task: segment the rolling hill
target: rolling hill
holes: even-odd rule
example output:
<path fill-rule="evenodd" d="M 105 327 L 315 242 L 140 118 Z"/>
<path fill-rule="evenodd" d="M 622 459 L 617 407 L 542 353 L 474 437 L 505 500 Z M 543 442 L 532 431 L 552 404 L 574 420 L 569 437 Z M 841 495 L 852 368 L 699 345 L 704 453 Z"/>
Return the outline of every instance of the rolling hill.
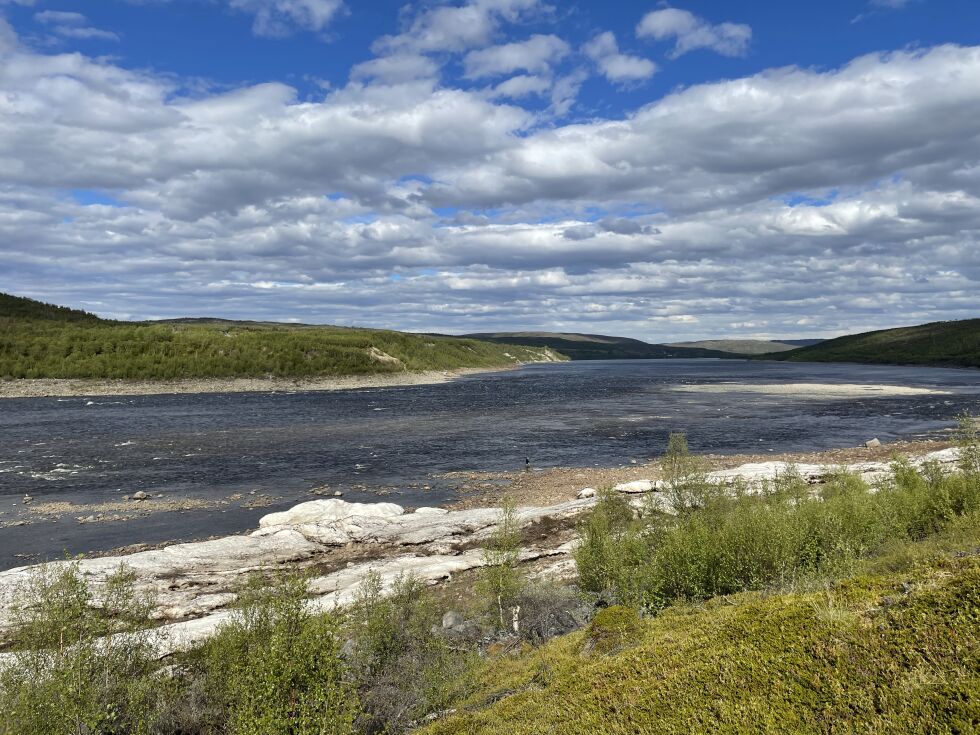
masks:
<path fill-rule="evenodd" d="M 733 358 L 733 353 L 718 350 L 693 347 L 652 344 L 630 338 L 577 333 L 525 332 L 468 333 L 462 337 L 501 344 L 516 344 L 532 347 L 548 347 L 574 360 L 643 359 L 688 358 Z"/>
<path fill-rule="evenodd" d="M 980 319 L 938 322 L 908 327 L 880 330 L 845 336 L 785 352 L 764 355 L 762 359 L 788 361 L 871 363 L 968 367 L 980 367 Z"/>
<path fill-rule="evenodd" d="M 522 362 L 566 359 L 550 350 L 534 346 L 506 345 L 470 339 L 438 337 L 384 330 L 205 319 L 174 320 L 167 322 L 127 322 L 106 320 L 88 313 L 0 293 L 0 378 L 74 378 L 152 380 L 257 377 L 307 378 L 470 368 L 502 368 Z"/>
<path fill-rule="evenodd" d="M 706 340 L 674 343 L 667 345 L 672 347 L 708 349 L 740 355 L 747 355 L 766 354 L 794 349 L 794 345 L 778 341 L 743 339 L 729 339 L 727 340 Z"/>

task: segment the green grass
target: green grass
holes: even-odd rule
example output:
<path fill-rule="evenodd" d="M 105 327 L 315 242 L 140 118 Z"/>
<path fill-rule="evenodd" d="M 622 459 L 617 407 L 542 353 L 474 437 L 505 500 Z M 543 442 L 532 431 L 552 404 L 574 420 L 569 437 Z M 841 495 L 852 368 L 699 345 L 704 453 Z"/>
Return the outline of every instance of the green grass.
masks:
<path fill-rule="evenodd" d="M 485 665 L 479 690 L 458 708 L 460 712 L 419 731 L 428 735 L 488 735 L 684 733 L 973 733 L 980 727 L 980 559 L 975 555 L 959 559 L 946 557 L 887 574 L 856 576 L 818 591 L 776 594 L 752 592 L 714 599 L 702 605 L 676 605 L 642 624 L 630 643 L 603 656 L 590 646 L 592 629 L 559 638 L 528 655 L 493 660 Z M 980 544 L 975 517 L 967 541 Z"/>
<path fill-rule="evenodd" d="M 980 319 L 958 321 L 937 322 L 916 326 L 875 331 L 841 337 L 787 352 L 766 355 L 764 359 L 787 361 L 839 362 L 980 367 Z"/>
<path fill-rule="evenodd" d="M 74 378 L 156 380 L 161 379 L 263 377 L 306 378 L 468 368 L 496 368 L 541 359 L 543 350 L 525 347 L 493 344 L 476 340 L 435 337 L 380 330 L 228 322 L 206 323 L 138 323 L 103 320 L 85 313 L 5 295 L 0 300 L 0 378 Z"/>

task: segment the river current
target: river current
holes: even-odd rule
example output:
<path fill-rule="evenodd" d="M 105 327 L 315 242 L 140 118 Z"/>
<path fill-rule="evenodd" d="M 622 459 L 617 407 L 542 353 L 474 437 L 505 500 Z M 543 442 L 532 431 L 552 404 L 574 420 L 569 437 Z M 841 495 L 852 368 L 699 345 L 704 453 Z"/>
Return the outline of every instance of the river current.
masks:
<path fill-rule="evenodd" d="M 30 516 L 20 498 L 29 493 L 36 502 L 106 503 L 140 490 L 156 495 L 209 500 L 252 491 L 278 498 L 271 508 L 243 508 L 233 503 L 226 508 L 156 514 L 128 522 L 80 524 L 71 518 L 0 528 L 0 568 L 63 554 L 114 548 L 124 544 L 198 538 L 254 528 L 260 515 L 310 499 L 309 489 L 327 484 L 352 501 L 391 500 L 411 507 L 453 500 L 456 485 L 440 475 L 451 471 L 517 469 L 529 458 L 532 467 L 618 465 L 659 456 L 671 431 L 685 431 L 693 452 L 765 453 L 853 446 L 875 436 L 883 441 L 937 436 L 949 428 L 959 413 L 980 414 L 980 371 L 906 367 L 778 363 L 732 360 L 641 360 L 529 365 L 514 371 L 474 375 L 437 385 L 340 391 L 11 399 L 0 402 L 0 520 Z M 736 388 L 800 383 L 905 386 L 943 391 L 911 395 L 835 395 L 745 391 Z M 703 384 L 720 386 L 713 393 L 690 388 Z"/>

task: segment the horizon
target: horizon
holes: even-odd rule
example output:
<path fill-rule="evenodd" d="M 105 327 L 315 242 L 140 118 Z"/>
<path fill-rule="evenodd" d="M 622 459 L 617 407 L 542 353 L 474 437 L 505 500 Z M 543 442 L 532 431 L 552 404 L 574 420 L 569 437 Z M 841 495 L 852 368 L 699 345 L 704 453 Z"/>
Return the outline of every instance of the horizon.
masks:
<path fill-rule="evenodd" d="M 980 5 L 966 0 L 865 0 L 792 7 L 769 0 L 738 6 L 715 1 L 623 3 L 472 0 L 356 3 L 339 0 L 105 0 L 0 0 L 0 290 L 125 321 L 208 317 L 449 333 L 537 331 L 615 335 L 656 343 L 721 339 L 814 339 L 980 316 Z"/>

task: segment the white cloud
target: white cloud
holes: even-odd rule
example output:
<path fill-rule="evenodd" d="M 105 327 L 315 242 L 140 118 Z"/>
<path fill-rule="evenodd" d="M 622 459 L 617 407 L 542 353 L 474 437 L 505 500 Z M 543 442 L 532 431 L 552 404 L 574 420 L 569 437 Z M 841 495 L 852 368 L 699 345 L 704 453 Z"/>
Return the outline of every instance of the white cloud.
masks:
<path fill-rule="evenodd" d="M 469 52 L 463 59 L 466 77 L 472 79 L 506 75 L 519 71 L 534 73 L 549 73 L 553 65 L 567 56 L 570 51 L 568 44 L 556 36 L 538 34 L 523 41 L 504 44 Z"/>
<path fill-rule="evenodd" d="M 675 58 L 697 49 L 709 49 L 726 56 L 741 56 L 746 54 L 752 35 L 751 27 L 745 24 L 727 22 L 712 24 L 688 11 L 675 8 L 666 8 L 661 10 L 653 11 L 644 16 L 638 25 L 636 30 L 638 37 L 656 40 L 675 40 L 675 45 L 669 56 Z"/>
<path fill-rule="evenodd" d="M 533 95 L 544 95 L 552 88 L 552 79 L 531 75 L 519 75 L 506 80 L 495 86 L 491 92 L 491 97 L 503 97 L 518 98 Z"/>
<path fill-rule="evenodd" d="M 75 12 L 46 10 L 34 14 L 34 20 L 50 28 L 51 32 L 61 37 L 85 40 L 95 39 L 116 41 L 120 39 L 116 33 L 90 26 L 87 18 L 83 14 Z"/>
<path fill-rule="evenodd" d="M 282 37 L 289 35 L 296 28 L 318 32 L 322 32 L 344 6 L 343 0 L 228 0 L 230 8 L 254 14 L 253 31 L 257 36 Z"/>
<path fill-rule="evenodd" d="M 595 62 L 601 73 L 610 81 L 614 83 L 635 82 L 649 78 L 656 72 L 657 66 L 650 60 L 640 57 L 620 53 L 615 35 L 608 31 L 597 35 L 583 47 L 584 53 Z"/>
<path fill-rule="evenodd" d="M 426 329 L 556 328 L 629 334 L 654 339 L 729 333 L 733 329 L 793 337 L 807 318 L 806 334 L 847 331 L 856 317 L 868 328 L 906 322 L 975 315 L 980 269 L 980 141 L 975 112 L 980 106 L 980 48 L 951 46 L 863 57 L 832 71 L 785 69 L 679 90 L 621 117 L 539 127 L 540 115 L 513 102 L 523 94 L 551 95 L 556 108 L 571 104 L 585 73 L 576 70 L 557 79 L 519 73 L 488 91 L 469 91 L 438 85 L 417 53 L 399 58 L 415 71 L 400 76 L 380 62 L 351 73 L 355 81 L 309 102 L 280 82 L 180 97 L 173 81 L 76 54 L 42 54 L 23 46 L 0 24 L 0 223 L 0 289 L 75 304 L 100 300 L 117 314 L 148 316 L 212 313 Z"/>
<path fill-rule="evenodd" d="M 430 79 L 439 77 L 439 65 L 429 58 L 421 55 L 406 53 L 380 57 L 355 65 L 351 71 L 351 78 L 356 80 L 373 79 L 384 82 L 393 83 L 398 83 L 421 79 Z"/>
<path fill-rule="evenodd" d="M 445 52 L 459 52 L 488 45 L 493 39 L 502 23 L 516 23 L 531 14 L 545 10 L 538 0 L 473 0 L 462 5 L 439 5 L 425 9 L 414 16 L 401 34 L 379 38 L 372 47 L 377 54 L 410 51 L 420 53 Z"/>

